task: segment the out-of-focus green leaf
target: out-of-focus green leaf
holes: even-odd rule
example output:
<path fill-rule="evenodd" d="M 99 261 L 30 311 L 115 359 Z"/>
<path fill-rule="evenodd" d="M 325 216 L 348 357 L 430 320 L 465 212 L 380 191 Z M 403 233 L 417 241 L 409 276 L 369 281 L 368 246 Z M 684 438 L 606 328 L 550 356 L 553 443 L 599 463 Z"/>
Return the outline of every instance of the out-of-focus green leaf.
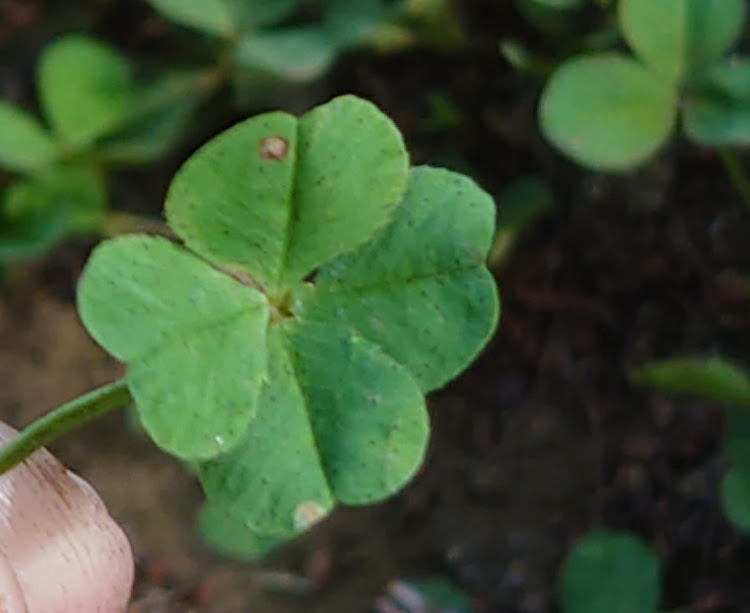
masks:
<path fill-rule="evenodd" d="M 24 219 L 12 220 L 0 219 L 0 263 L 6 264 L 40 257 L 53 248 L 63 240 L 66 234 L 67 217 L 64 211 L 54 211 L 43 217 L 36 216 Z"/>
<path fill-rule="evenodd" d="M 156 159 L 166 154 L 182 134 L 194 111 L 207 91 L 211 76 L 200 72 L 185 72 L 164 75 L 146 86 L 138 93 L 122 127 L 111 132 L 97 144 L 96 150 L 100 158 L 110 163 L 136 163 Z"/>
<path fill-rule="evenodd" d="M 710 357 L 706 358 L 676 358 L 651 362 L 637 368 L 631 374 L 631 380 L 636 384 L 653 386 L 672 391 L 693 394 L 730 406 L 750 409 L 750 379 L 746 372 L 733 363 L 721 357 Z"/>
<path fill-rule="evenodd" d="M 721 484 L 720 497 L 721 503 L 724 513 L 731 523 L 740 531 L 744 533 L 750 533 L 750 473 L 738 465 L 730 469 L 724 477 Z"/>
<path fill-rule="evenodd" d="M 169 19 L 186 27 L 198 30 L 211 35 L 227 38 L 231 37 L 235 30 L 234 16 L 228 2 L 224 0 L 147 0 L 154 9 Z"/>
<path fill-rule="evenodd" d="M 325 27 L 329 36 L 342 48 L 348 46 L 369 41 L 377 29 L 386 17 L 386 10 L 378 0 L 331 0 L 326 5 Z"/>
<path fill-rule="evenodd" d="M 502 57 L 517 71 L 531 75 L 546 78 L 552 71 L 554 67 L 551 61 L 543 58 L 533 53 L 525 46 L 517 40 L 508 38 L 500 41 L 499 48 Z"/>
<path fill-rule="evenodd" d="M 545 35 L 559 37 L 575 35 L 576 31 L 576 20 L 580 18 L 574 11 L 583 4 L 583 0 L 515 0 L 516 8 L 525 21 Z"/>
<path fill-rule="evenodd" d="M 675 83 L 695 75 L 720 58 L 740 34 L 746 13 L 746 1 L 741 0 L 620 0 L 618 4 L 620 27 L 627 41 L 643 61 L 669 80 Z"/>
<path fill-rule="evenodd" d="M 599 529 L 588 534 L 572 548 L 563 564 L 560 575 L 560 603 L 564 613 L 653 613 L 659 604 L 660 594 L 660 570 L 657 555 L 651 548 L 632 535 Z"/>
<path fill-rule="evenodd" d="M 731 523 L 739 530 L 746 533 L 750 533 L 750 415 L 743 413 L 730 413 L 726 420 L 725 430 L 724 451 L 733 465 L 722 480 L 720 495 L 721 503 L 725 514 Z"/>
<path fill-rule="evenodd" d="M 727 61 L 717 65 L 708 73 L 706 81 L 686 97 L 683 107 L 684 130 L 693 141 L 710 146 L 737 145 L 750 145 L 750 58 L 732 58 Z"/>
<path fill-rule="evenodd" d="M 418 42 L 425 43 L 438 48 L 449 48 L 467 41 L 461 27 L 458 12 L 459 3 L 452 0 L 403 0 L 399 3 L 391 4 L 385 3 L 386 7 L 392 9 L 388 22 L 384 21 L 379 30 L 388 30 L 388 25 L 399 26 L 409 33 L 414 43 Z M 378 48 L 388 50 L 390 47 L 383 47 L 383 42 L 387 42 L 388 36 L 378 33 L 375 37 Z M 396 37 L 391 33 L 392 42 L 396 42 Z"/>
<path fill-rule="evenodd" d="M 284 80 L 305 82 L 317 78 L 331 66 L 338 50 L 337 43 L 323 28 L 314 26 L 295 27 L 282 30 L 251 33 L 240 39 L 235 48 L 234 57 L 238 64 L 245 69 L 267 74 Z"/>
<path fill-rule="evenodd" d="M 62 166 L 37 177 L 16 181 L 4 194 L 2 213 L 0 220 L 0 261 L 8 262 L 41 256 L 67 236 L 97 231 L 106 207 L 106 193 L 101 177 L 87 166 Z"/>
<path fill-rule="evenodd" d="M 563 63 L 555 72 L 547 83 L 539 105 L 539 120 L 542 132 L 553 145 L 580 164 L 595 169 L 612 171 L 629 169 L 640 164 L 650 157 L 667 141 L 675 121 L 677 101 L 675 92 L 669 82 L 655 75 L 634 59 L 614 52 L 579 56 Z"/>
<path fill-rule="evenodd" d="M 499 198 L 496 232 L 488 259 L 490 268 L 500 265 L 512 248 L 518 235 L 552 206 L 553 196 L 551 189 L 543 179 L 536 175 L 526 175 L 517 179 L 506 188 Z"/>
<path fill-rule="evenodd" d="M 581 7 L 585 0 L 530 0 L 535 4 L 541 6 L 558 10 L 569 10 Z"/>
<path fill-rule="evenodd" d="M 502 193 L 499 200 L 497 219 L 497 226 L 499 230 L 509 230 L 524 227 L 552 206 L 553 194 L 548 184 L 538 175 L 524 175 L 511 183 Z"/>
<path fill-rule="evenodd" d="M 723 451 L 728 457 L 734 465 L 739 467 L 744 474 L 750 475 L 750 414 L 746 413 L 729 412 L 726 417 Z"/>
<path fill-rule="evenodd" d="M 0 100 L 0 165 L 10 170 L 31 172 L 44 166 L 53 160 L 57 154 L 56 145 L 36 119 L 29 114 L 12 104 L 4 100 Z"/>
<path fill-rule="evenodd" d="M 449 581 L 441 577 L 426 577 L 407 580 L 400 583 L 405 587 L 410 588 L 420 596 L 429 607 L 430 611 L 434 610 L 438 613 L 469 613 L 472 609 L 470 600 L 466 593 Z M 390 591 L 396 601 L 399 602 L 398 592 L 394 593 L 395 584 Z M 409 604 L 401 601 L 403 607 Z"/>
<path fill-rule="evenodd" d="M 289 15 L 300 5 L 301 0 L 147 0 L 153 8 L 169 19 L 183 26 L 197 30 L 209 35 L 230 39 L 241 33 L 276 24 Z"/>
<path fill-rule="evenodd" d="M 300 5 L 301 0 L 223 0 L 230 10 L 239 31 L 247 31 L 261 27 L 275 24 L 286 17 Z"/>
<path fill-rule="evenodd" d="M 134 84 L 129 63 L 116 50 L 101 42 L 80 34 L 71 34 L 52 42 L 44 49 L 38 70 L 38 82 L 39 96 L 44 115 L 59 138 L 67 144 L 77 146 L 91 142 L 118 122 L 128 111 L 133 100 Z"/>

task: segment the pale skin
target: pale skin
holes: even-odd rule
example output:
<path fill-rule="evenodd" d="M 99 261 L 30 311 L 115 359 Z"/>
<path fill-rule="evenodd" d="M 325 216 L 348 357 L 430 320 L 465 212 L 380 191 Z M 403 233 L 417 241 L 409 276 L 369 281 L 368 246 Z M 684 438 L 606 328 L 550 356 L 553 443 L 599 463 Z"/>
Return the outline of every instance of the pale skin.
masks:
<path fill-rule="evenodd" d="M 40 449 L 23 462 L 0 476 L 0 613 L 121 613 L 126 610 L 133 580 L 134 566 L 130 545 L 122 530 L 114 521 L 93 489 L 79 477 L 68 471 L 46 450 Z M 0 446 L 17 434 L 12 428 L 0 422 Z"/>

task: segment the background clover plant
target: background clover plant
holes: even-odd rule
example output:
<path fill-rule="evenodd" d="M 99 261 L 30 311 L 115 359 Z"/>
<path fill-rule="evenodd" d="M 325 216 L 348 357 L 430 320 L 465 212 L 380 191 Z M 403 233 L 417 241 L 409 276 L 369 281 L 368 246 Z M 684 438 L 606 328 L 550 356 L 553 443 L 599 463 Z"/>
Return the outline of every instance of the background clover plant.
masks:
<path fill-rule="evenodd" d="M 581 12 L 597 0 L 515 0 L 514 4 L 518 12 L 527 23 L 544 36 L 559 42 L 563 40 L 570 42 L 571 37 L 577 37 L 582 33 L 578 31 L 582 25 Z M 523 48 L 519 42 L 515 41 L 519 48 Z"/>
<path fill-rule="evenodd" d="M 666 143 L 680 114 L 682 128 L 689 139 L 699 144 L 711 146 L 747 145 L 750 141 L 750 61 L 743 56 L 726 55 L 741 33 L 746 11 L 745 0 L 619 0 L 617 7 L 620 31 L 634 55 L 613 51 L 586 53 L 571 58 L 558 67 L 546 85 L 539 106 L 539 124 L 544 135 L 555 147 L 581 165 L 598 170 L 617 171 L 632 168 L 648 160 Z"/>
<path fill-rule="evenodd" d="M 439 35 L 433 39 L 443 44 L 457 38 L 455 23 L 449 3 L 444 0 L 401 0 L 394 2 L 379 0 L 147 0 L 155 10 L 176 23 L 218 40 L 222 49 L 222 61 L 226 61 L 235 83 L 279 81 L 294 82 L 307 82 L 319 77 L 330 68 L 338 55 L 354 47 L 371 46 L 382 51 L 399 49 L 429 37 L 432 29 Z"/>
<path fill-rule="evenodd" d="M 12 102 L 0 99 L 0 166 L 18 178 L 0 195 L 0 264 L 41 256 L 67 237 L 90 234 L 108 235 L 132 224 L 108 212 L 107 172 L 120 164 L 138 164 L 162 158 L 181 136 L 197 105 L 230 78 L 239 90 L 258 98 L 270 79 L 285 82 L 309 81 L 324 72 L 341 52 L 356 45 L 371 44 L 381 48 L 398 48 L 416 41 L 434 20 L 440 22 L 441 38 L 445 38 L 444 23 L 451 23 L 449 6 L 442 0 L 391 3 L 369 0 L 305 3 L 298 0 L 240 2 L 233 0 L 188 1 L 152 0 L 152 7 L 177 23 L 219 39 L 214 66 L 186 70 L 166 69 L 150 80 L 139 80 L 130 61 L 108 44 L 82 34 L 67 34 L 44 47 L 37 68 L 37 89 L 42 122 Z"/>
<path fill-rule="evenodd" d="M 344 95 L 298 118 L 278 111 L 240 122 L 202 147 L 178 170 L 165 199 L 166 220 L 181 242 L 155 236 L 129 235 L 104 241 L 92 253 L 79 284 L 79 316 L 93 337 L 128 369 L 124 380 L 64 408 L 65 420 L 59 424 L 52 413 L 41 426 L 33 425 L 0 454 L 4 469 L 72 423 L 132 396 L 145 429 L 161 448 L 192 464 L 210 501 L 202 520 L 216 542 L 233 542 L 236 549 L 256 551 L 305 529 L 340 504 L 368 504 L 393 494 L 415 474 L 424 454 L 429 428 L 424 395 L 451 380 L 473 359 L 492 334 L 499 313 L 496 286 L 485 264 L 494 229 L 493 199 L 463 175 L 430 167 L 411 167 L 399 129 L 370 102 Z M 249 533 L 244 547 L 238 531 Z"/>
<path fill-rule="evenodd" d="M 723 444 L 723 453 L 729 465 L 721 481 L 720 501 L 725 516 L 741 532 L 750 533 L 750 412 L 750 377 L 742 367 L 724 358 L 715 356 L 706 358 L 691 357 L 687 358 L 671 358 L 647 363 L 634 370 L 631 376 L 635 383 L 653 386 L 675 392 L 698 395 L 723 405 L 727 410 Z"/>
<path fill-rule="evenodd" d="M 569 551 L 559 573 L 560 605 L 563 613 L 655 613 L 659 604 L 661 588 L 659 560 L 652 548 L 630 533 L 605 530 L 595 530 L 582 537 Z"/>
<path fill-rule="evenodd" d="M 9 101 L 0 99 L 0 167 L 17 175 L 17 179 L 3 192 L 0 222 L 0 264 L 40 255 L 70 235 L 104 233 L 108 227 L 106 170 L 113 164 L 143 162 L 162 156 L 178 136 L 206 84 L 205 76 L 195 73 L 168 73 L 149 83 L 137 83 L 130 63 L 109 45 L 82 34 L 72 34 L 57 39 L 44 48 L 37 69 L 37 90 L 44 123 Z"/>

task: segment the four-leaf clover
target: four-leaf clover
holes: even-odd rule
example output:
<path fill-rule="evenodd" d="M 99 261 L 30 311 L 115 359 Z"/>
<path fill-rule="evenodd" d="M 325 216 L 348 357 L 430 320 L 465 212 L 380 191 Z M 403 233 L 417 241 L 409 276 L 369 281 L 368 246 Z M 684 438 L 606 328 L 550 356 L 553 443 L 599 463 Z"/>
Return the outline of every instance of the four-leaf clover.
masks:
<path fill-rule="evenodd" d="M 362 504 L 381 499 L 401 487 L 417 471 L 430 432 L 423 394 L 455 377 L 485 344 L 496 326 L 498 307 L 496 286 L 484 263 L 494 229 L 493 200 L 469 179 L 448 171 L 425 167 L 411 168 L 399 129 L 371 103 L 344 95 L 297 118 L 280 112 L 261 115 L 234 126 L 204 146 L 178 172 L 166 197 L 166 219 L 183 244 L 142 234 L 117 238 L 100 244 L 90 259 L 79 287 L 79 310 L 84 323 L 99 344 L 128 365 L 127 381 L 147 431 L 162 448 L 183 459 L 197 462 L 199 476 L 211 503 L 259 534 L 284 536 L 306 528 L 339 503 Z"/>

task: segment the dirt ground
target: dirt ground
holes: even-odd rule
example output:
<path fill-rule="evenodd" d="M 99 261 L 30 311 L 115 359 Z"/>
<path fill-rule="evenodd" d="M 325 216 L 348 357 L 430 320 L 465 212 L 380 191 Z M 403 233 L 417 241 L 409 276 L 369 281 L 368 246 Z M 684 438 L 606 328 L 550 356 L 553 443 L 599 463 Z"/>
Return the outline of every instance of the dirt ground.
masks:
<path fill-rule="evenodd" d="M 434 436 L 423 470 L 399 496 L 373 507 L 341 509 L 313 531 L 259 564 L 229 562 L 202 545 L 194 524 L 202 495 L 193 478 L 129 427 L 124 411 L 109 416 L 58 442 L 52 450 L 93 484 L 132 540 L 139 566 L 131 613 L 366 612 L 391 581 L 404 577 L 439 576 L 452 580 L 471 597 L 474 611 L 541 613 L 555 610 L 555 572 L 573 539 L 596 525 L 633 530 L 655 545 L 664 563 L 665 591 L 662 608 L 707 613 L 750 610 L 750 542 L 728 527 L 717 504 L 717 487 L 722 467 L 718 454 L 723 416 L 719 406 L 634 388 L 627 381 L 627 368 L 654 357 L 720 352 L 745 363 L 750 352 L 748 213 L 732 190 L 715 155 L 679 142 L 656 162 L 632 175 L 613 177 L 584 173 L 546 148 L 533 124 L 538 83 L 515 73 L 497 54 L 497 39 L 507 35 L 530 36 L 509 2 L 474 0 L 461 6 L 471 44 L 458 52 L 412 51 L 388 58 L 362 52 L 343 59 L 325 81 L 306 91 L 300 104 L 314 104 L 344 90 L 371 98 L 404 130 L 415 161 L 444 165 L 468 172 L 497 198 L 512 179 L 527 173 L 541 174 L 554 190 L 554 209 L 526 232 L 510 258 L 496 272 L 503 302 L 500 330 L 480 359 L 462 377 L 429 399 Z M 18 427 L 73 396 L 123 374 L 86 335 L 72 306 L 75 284 L 90 243 L 68 245 L 45 260 L 12 271 L 0 298 L 0 417 Z M 0 45 L 18 51 L 18 60 L 2 66 L 0 85 L 24 99 L 38 45 L 54 32 L 85 26 L 138 54 L 172 52 L 170 34 L 146 30 L 142 7 L 124 20 L 124 2 L 80 2 L 79 12 L 60 9 L 55 3 L 0 0 L 0 17 L 27 3 L 35 9 L 27 24 L 0 27 Z M 192 144 L 161 164 L 116 175 L 111 196 L 120 208 L 155 213 L 171 172 Z M 206 112 L 206 129 L 189 137 L 196 143 L 236 118 L 218 100 Z M 458 110 L 457 121 L 437 127 L 428 120 L 435 95 L 448 100 Z"/>

